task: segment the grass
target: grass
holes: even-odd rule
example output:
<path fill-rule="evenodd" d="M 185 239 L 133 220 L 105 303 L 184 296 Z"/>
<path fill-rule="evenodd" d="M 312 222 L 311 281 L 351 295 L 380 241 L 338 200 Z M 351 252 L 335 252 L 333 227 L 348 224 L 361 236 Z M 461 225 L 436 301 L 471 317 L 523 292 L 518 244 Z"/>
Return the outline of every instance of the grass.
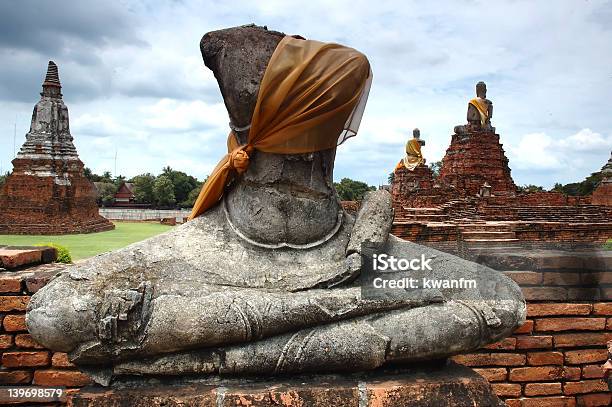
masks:
<path fill-rule="evenodd" d="M 88 258 L 100 253 L 118 249 L 164 232 L 172 228 L 171 226 L 163 225 L 155 223 L 114 222 L 115 226 L 114 230 L 110 231 L 88 234 L 50 236 L 32 235 L 0 235 L 0 245 L 32 245 L 50 243 L 55 243 L 64 246 L 69 249 L 71 255 L 73 260 L 78 260 Z"/>
<path fill-rule="evenodd" d="M 604 244 L 603 249 L 606 250 L 611 250 L 612 252 L 612 239 L 610 239 Z"/>

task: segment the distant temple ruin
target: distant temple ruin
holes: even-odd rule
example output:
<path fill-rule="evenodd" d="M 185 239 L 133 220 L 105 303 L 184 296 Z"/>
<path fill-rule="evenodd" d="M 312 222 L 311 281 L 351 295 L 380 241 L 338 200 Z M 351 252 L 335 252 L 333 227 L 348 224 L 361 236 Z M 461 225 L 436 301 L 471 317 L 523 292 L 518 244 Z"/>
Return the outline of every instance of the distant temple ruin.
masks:
<path fill-rule="evenodd" d="M 395 169 L 391 188 L 395 212 L 393 233 L 400 237 L 417 242 L 444 242 L 451 249 L 461 243 L 475 243 L 509 245 L 521 242 L 605 242 L 612 234 L 612 158 L 602 170 L 603 179 L 592 196 L 567 196 L 559 192 L 521 192 L 514 183 L 505 153 L 499 137 L 491 123 L 493 104 L 486 97 L 486 85 L 480 81 L 476 86 L 477 97 L 468 101 L 467 124 L 456 126 L 442 163 L 439 175 L 432 179 L 431 170 L 421 163 L 411 171 L 399 164 Z"/>
<path fill-rule="evenodd" d="M 26 140 L 13 162 L 13 171 L 7 178 L 0 192 L 0 234 L 54 234 L 87 233 L 113 229 L 114 225 L 99 214 L 95 199 L 94 185 L 84 176 L 84 166 L 77 154 L 69 128 L 68 110 L 62 99 L 61 85 L 56 64 L 50 60 L 48 70 L 42 86 L 41 99 L 34 107 L 30 130 L 26 135 Z"/>
<path fill-rule="evenodd" d="M 592 200 L 593 204 L 602 205 L 612 206 L 612 152 L 611 157 L 601 170 L 602 180 L 596 188 L 592 196 Z"/>

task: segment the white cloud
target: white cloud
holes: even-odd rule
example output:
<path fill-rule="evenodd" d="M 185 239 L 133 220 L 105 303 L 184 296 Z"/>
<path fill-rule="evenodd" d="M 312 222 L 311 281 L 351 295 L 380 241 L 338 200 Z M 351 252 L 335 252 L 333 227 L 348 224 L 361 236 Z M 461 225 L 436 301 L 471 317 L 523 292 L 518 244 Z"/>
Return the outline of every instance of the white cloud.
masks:
<path fill-rule="evenodd" d="M 525 1 L 407 2 L 352 0 L 229 2 L 189 0 L 179 2 L 149 4 L 137 1 L 122 3 L 101 16 L 120 15 L 122 30 L 108 28 L 114 35 L 105 35 L 106 20 L 96 21 L 95 30 L 87 32 L 91 15 L 78 15 L 87 5 L 70 10 L 70 42 L 53 34 L 64 28 L 39 32 L 36 25 L 28 28 L 28 47 L 22 46 L 23 35 L 7 35 L 0 45 L 0 55 L 10 62 L 0 67 L 0 95 L 16 95 L 0 109 L 0 134 L 12 135 L 16 115 L 18 143 L 22 142 L 48 59 L 58 59 L 65 100 L 71 112 L 72 131 L 80 156 L 91 169 L 114 171 L 114 150 L 118 150 L 118 171 L 129 176 L 148 171 L 156 173 L 166 164 L 203 178 L 224 152 L 228 120 L 217 85 L 210 71 L 203 66 L 197 44 L 206 31 L 252 22 L 289 33 L 297 33 L 314 39 L 344 43 L 365 52 L 374 70 L 374 83 L 359 135 L 338 149 L 335 177 L 351 177 L 375 184 L 383 181 L 403 154 L 404 142 L 418 126 L 427 144 L 423 151 L 429 162 L 440 160 L 448 146 L 453 127 L 465 121 L 465 111 L 477 81 L 486 80 L 495 108 L 493 122 L 502 138 L 517 184 L 579 181 L 607 162 L 612 144 L 612 120 L 609 97 L 612 92 L 612 55 L 609 51 L 612 35 L 608 22 L 612 9 L 610 2 L 561 0 L 554 3 Z M 12 137 L 1 136 L 0 160 L 5 168 L 12 157 Z M 14 5 L 10 13 L 20 13 L 19 5 Z M 44 26 L 54 25 L 53 19 L 47 19 Z"/>
<path fill-rule="evenodd" d="M 563 137 L 554 138 L 544 133 L 535 133 L 523 135 L 518 142 L 506 146 L 507 153 L 511 168 L 518 171 L 520 175 L 515 181 L 519 184 L 541 184 L 549 188 L 556 182 L 568 183 L 580 181 L 603 166 L 609 156 L 612 149 L 612 135 L 606 136 L 594 132 L 586 127 L 573 134 Z M 543 172 L 548 174 L 548 179 L 543 182 L 541 177 Z M 527 178 L 530 173 L 540 182 L 533 181 Z"/>

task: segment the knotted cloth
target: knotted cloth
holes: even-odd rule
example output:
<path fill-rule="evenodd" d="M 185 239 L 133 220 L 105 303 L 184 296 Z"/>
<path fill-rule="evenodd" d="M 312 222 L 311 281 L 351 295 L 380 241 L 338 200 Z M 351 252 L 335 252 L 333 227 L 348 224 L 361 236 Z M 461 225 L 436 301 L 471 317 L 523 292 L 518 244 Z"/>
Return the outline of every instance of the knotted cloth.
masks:
<path fill-rule="evenodd" d="M 228 153 L 223 157 L 205 183 L 194 205 L 189 219 L 195 218 L 216 204 L 222 196 L 231 175 L 243 173 L 248 168 L 250 155 L 255 150 L 280 154 L 295 154 L 308 153 L 333 148 L 356 134 L 365 108 L 372 77 L 369 63 L 365 55 L 351 48 L 335 44 L 301 39 L 285 36 L 278 44 L 269 62 L 261 82 L 246 145 L 239 144 L 233 131 L 228 136 Z"/>

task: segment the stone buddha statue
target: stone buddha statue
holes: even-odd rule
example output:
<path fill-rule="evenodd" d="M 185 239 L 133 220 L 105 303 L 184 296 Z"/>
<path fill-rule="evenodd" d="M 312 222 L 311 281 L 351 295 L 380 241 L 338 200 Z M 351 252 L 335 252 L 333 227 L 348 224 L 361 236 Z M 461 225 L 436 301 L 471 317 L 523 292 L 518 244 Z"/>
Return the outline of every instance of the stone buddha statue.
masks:
<path fill-rule="evenodd" d="M 438 359 L 479 348 L 509 335 L 525 319 L 525 304 L 518 286 L 500 272 L 389 235 L 393 219 L 390 193 L 383 190 L 368 193 L 355 218 L 343 211 L 332 183 L 335 148 L 296 154 L 271 153 L 249 148 L 249 165 L 243 173 L 237 173 L 225 188 L 219 201 L 194 219 L 163 234 L 90 259 L 66 269 L 32 297 L 27 314 L 28 330 L 39 343 L 53 350 L 68 352 L 70 359 L 104 385 L 119 375 L 225 375 L 372 370 L 389 362 L 413 362 Z M 251 25 L 206 33 L 200 45 L 205 64 L 213 71 L 224 99 L 237 143 L 247 142 L 257 109 L 259 88 L 285 34 Z M 414 297 L 365 296 L 362 281 L 366 245 L 395 258 L 428 258 L 431 278 L 453 280 L 476 279 L 487 282 L 471 288 L 425 287 Z M 342 92 L 359 93 L 358 82 L 346 82 Z M 349 49 L 351 58 L 356 58 L 369 69 L 366 58 Z M 303 40 L 296 37 L 290 44 L 299 49 Z M 321 48 L 338 47 L 338 52 L 346 52 L 346 47 L 325 45 Z"/>
<path fill-rule="evenodd" d="M 477 97 L 473 99 L 468 103 L 467 118 L 468 124 L 456 126 L 455 131 L 456 134 L 462 134 L 470 132 L 487 131 L 495 132 L 495 128 L 491 126 L 491 120 L 493 112 L 493 103 L 485 97 L 487 91 L 485 82 L 480 81 L 476 85 L 476 93 Z"/>
<path fill-rule="evenodd" d="M 407 142 L 405 147 L 406 155 L 399 165 L 403 165 L 407 169 L 410 171 L 414 171 L 415 168 L 421 165 L 426 163 L 421 151 L 421 147 L 425 145 L 425 141 L 420 138 L 420 131 L 417 127 L 413 131 L 413 138 Z"/>

